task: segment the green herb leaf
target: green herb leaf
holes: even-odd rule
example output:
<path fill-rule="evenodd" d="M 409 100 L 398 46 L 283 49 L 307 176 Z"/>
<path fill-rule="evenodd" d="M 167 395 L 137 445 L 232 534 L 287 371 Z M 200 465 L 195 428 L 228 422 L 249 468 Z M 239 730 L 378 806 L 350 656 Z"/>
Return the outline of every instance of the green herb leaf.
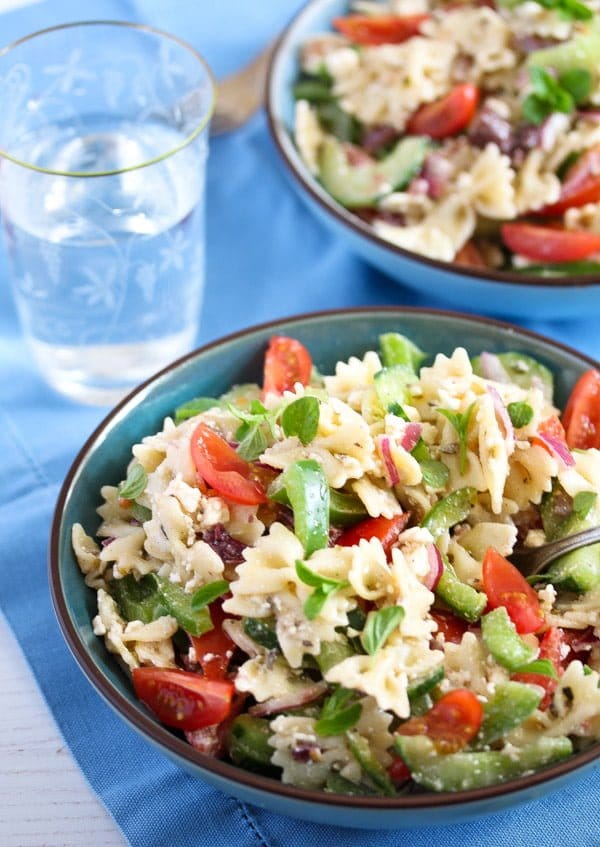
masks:
<path fill-rule="evenodd" d="M 581 68 L 572 68 L 560 75 L 559 80 L 561 86 L 569 92 L 576 104 L 581 104 L 587 101 L 592 88 L 592 75 L 587 69 Z"/>
<path fill-rule="evenodd" d="M 268 445 L 268 441 L 263 429 L 262 423 L 245 423 L 241 424 L 236 433 L 236 440 L 239 442 L 236 451 L 241 457 L 250 462 L 256 460 L 266 449 Z"/>
<path fill-rule="evenodd" d="M 547 659 L 538 659 L 518 668 L 518 673 L 527 673 L 538 674 L 550 677 L 554 679 L 558 679 L 558 675 L 555 667 L 551 660 Z"/>
<path fill-rule="evenodd" d="M 583 103 L 588 99 L 592 86 L 592 76 L 586 68 L 571 68 L 557 78 L 543 67 L 532 65 L 530 69 L 530 75 L 533 91 L 525 99 L 522 105 L 522 112 L 526 120 L 533 124 L 538 125 L 549 115 L 556 112 L 571 113 L 577 104 Z M 574 0 L 549 0 L 542 2 L 536 1 L 548 8 L 559 8 L 558 3 L 564 4 L 559 9 L 564 10 L 566 4 L 575 4 L 572 8 L 579 7 L 588 8 Z"/>
<path fill-rule="evenodd" d="M 405 614 L 403 606 L 388 606 L 376 611 L 369 612 L 366 623 L 361 636 L 361 641 L 366 652 L 370 655 L 374 655 L 385 643 L 390 635 L 398 626 Z"/>
<path fill-rule="evenodd" d="M 220 401 L 214 398 L 208 397 L 197 397 L 176 408 L 174 415 L 175 423 L 180 423 L 203 412 L 220 405 Z"/>
<path fill-rule="evenodd" d="M 564 20 L 590 20 L 593 16 L 593 10 L 579 0 L 535 0 L 537 3 L 545 8 L 556 11 L 560 18 Z"/>
<path fill-rule="evenodd" d="M 512 402 L 508 404 L 507 409 L 510 419 L 514 427 L 518 429 L 525 426 L 531 422 L 534 413 L 532 408 L 528 403 L 522 402 Z"/>
<path fill-rule="evenodd" d="M 226 580 L 215 580 L 203 586 L 192 595 L 191 604 L 192 611 L 196 611 L 208 605 L 229 591 L 229 582 Z"/>
<path fill-rule="evenodd" d="M 134 501 L 131 506 L 131 513 L 134 518 L 141 523 L 144 523 L 152 518 L 152 513 L 150 509 Z"/>
<path fill-rule="evenodd" d="M 388 412 L 398 417 L 407 422 L 411 421 L 401 405 L 397 402 L 393 402 L 389 404 L 387 410 Z"/>
<path fill-rule="evenodd" d="M 285 436 L 297 436 L 304 446 L 308 444 L 314 439 L 317 432 L 319 420 L 319 402 L 315 396 L 303 396 L 286 406 L 281 417 L 281 425 Z"/>
<path fill-rule="evenodd" d="M 320 612 L 329 596 L 337 590 L 347 587 L 349 583 L 344 580 L 336 580 L 329 577 L 322 576 L 309 568 L 300 560 L 296 560 L 296 574 L 301 581 L 315 589 L 305 602 L 303 607 L 304 613 L 308 620 L 313 620 Z"/>
<path fill-rule="evenodd" d="M 352 728 L 360 718 L 362 711 L 362 705 L 356 701 L 356 692 L 339 686 L 328 699 L 324 702 L 319 719 L 315 722 L 315 730 L 318 735 L 325 736 L 338 735 Z"/>
<path fill-rule="evenodd" d="M 465 471 L 467 449 L 468 429 L 471 415 L 476 403 L 474 401 L 463 414 L 446 409 L 438 408 L 438 412 L 445 416 L 454 428 L 458 436 L 459 442 L 459 470 L 462 475 Z"/>
<path fill-rule="evenodd" d="M 586 518 L 596 502 L 598 493 L 590 491 L 580 491 L 573 497 L 573 512 L 582 520 Z"/>
<path fill-rule="evenodd" d="M 135 462 L 128 470 L 126 481 L 120 483 L 117 493 L 119 498 L 133 500 L 140 496 L 144 492 L 148 480 L 146 472 L 140 463 Z"/>

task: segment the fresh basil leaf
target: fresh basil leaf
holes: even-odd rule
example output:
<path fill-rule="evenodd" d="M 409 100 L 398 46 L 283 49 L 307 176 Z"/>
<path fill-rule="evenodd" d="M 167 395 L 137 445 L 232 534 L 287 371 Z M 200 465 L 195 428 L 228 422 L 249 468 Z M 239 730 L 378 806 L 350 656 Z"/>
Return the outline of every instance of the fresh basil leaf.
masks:
<path fill-rule="evenodd" d="M 363 129 L 361 124 L 354 116 L 343 110 L 336 101 L 315 104 L 319 121 L 323 128 L 341 141 L 348 141 L 356 144 L 360 143 L 363 133 Z"/>
<path fill-rule="evenodd" d="M 229 591 L 229 582 L 226 580 L 216 580 L 206 584 L 197 590 L 192 596 L 191 603 L 191 607 L 193 611 L 197 611 L 202 608 L 210 604 Z"/>
<path fill-rule="evenodd" d="M 309 444 L 314 438 L 318 429 L 320 407 L 317 398 L 312 396 L 302 396 L 285 407 L 281 416 L 281 424 L 284 434 L 289 437 L 297 436 L 303 445 Z"/>
<path fill-rule="evenodd" d="M 180 423 L 203 412 L 220 405 L 219 400 L 209 397 L 197 397 L 181 405 L 175 409 L 174 416 L 175 423 Z"/>
<path fill-rule="evenodd" d="M 424 483 L 428 486 L 434 489 L 442 489 L 447 485 L 450 473 L 448 468 L 442 461 L 431 459 L 426 459 L 419 462 L 423 478 Z"/>
<path fill-rule="evenodd" d="M 560 84 L 571 96 L 577 105 L 581 104 L 587 101 L 592 87 L 592 75 L 587 69 L 581 68 L 572 68 L 560 75 L 559 80 Z"/>
<path fill-rule="evenodd" d="M 512 402 L 508 404 L 507 409 L 511 422 L 516 429 L 520 428 L 525 426 L 530 423 L 533 418 L 534 413 L 532 408 L 528 403 L 522 402 Z"/>
<path fill-rule="evenodd" d="M 545 100 L 534 94 L 529 94 L 522 103 L 522 112 L 523 116 L 527 122 L 536 126 L 540 125 L 553 111 L 552 106 Z"/>
<path fill-rule="evenodd" d="M 366 652 L 370 655 L 374 655 L 385 643 L 390 635 L 398 626 L 402 620 L 405 614 L 403 606 L 388 606 L 379 610 L 369 612 L 366 623 L 361 636 L 361 641 Z"/>
<path fill-rule="evenodd" d="M 465 472 L 467 448 L 468 428 L 471 415 L 476 403 L 474 401 L 463 414 L 446 409 L 438 408 L 438 410 L 453 426 L 458 436 L 459 442 L 459 470 L 462 475 Z"/>
<path fill-rule="evenodd" d="M 352 728 L 358 721 L 362 713 L 362 705 L 355 700 L 356 692 L 339 686 L 323 705 L 319 719 L 315 722 L 315 730 L 318 735 L 325 736 L 338 735 Z"/>
<path fill-rule="evenodd" d="M 250 462 L 255 460 L 267 449 L 268 441 L 262 427 L 262 423 L 242 423 L 236 433 L 236 438 L 239 442 L 236 451 L 243 459 Z"/>
<path fill-rule="evenodd" d="M 296 574 L 301 581 L 315 589 L 305 602 L 303 607 L 304 613 L 308 620 L 313 620 L 321 611 L 328 597 L 337 590 L 348 586 L 348 582 L 344 580 L 337 580 L 323 576 L 313 571 L 304 564 L 301 560 L 296 560 Z"/>
<path fill-rule="evenodd" d="M 538 659 L 518 668 L 518 673 L 527 673 L 538 674 L 550 677 L 554 679 L 558 679 L 558 675 L 555 667 L 551 660 L 547 659 Z"/>
<path fill-rule="evenodd" d="M 407 422 L 411 422 L 408 416 L 401 405 L 397 402 L 393 402 L 389 404 L 387 410 L 388 412 L 398 417 Z"/>
<path fill-rule="evenodd" d="M 152 518 L 152 513 L 150 509 L 136 502 L 133 502 L 130 508 L 132 516 L 136 520 L 140 523 L 144 523 Z"/>
<path fill-rule="evenodd" d="M 574 513 L 582 520 L 586 518 L 596 502 L 598 493 L 590 491 L 580 491 L 574 496 L 572 505 Z"/>
<path fill-rule="evenodd" d="M 293 86 L 293 95 L 295 100 L 305 100 L 311 103 L 329 103 L 335 100 L 331 85 L 321 80 L 312 78 L 314 79 L 308 79 L 300 80 Z"/>
<path fill-rule="evenodd" d="M 142 465 L 137 462 L 129 467 L 126 480 L 120 483 L 117 493 L 119 498 L 124 499 L 133 500 L 140 496 L 144 491 L 146 487 L 148 479 L 147 474 Z"/>

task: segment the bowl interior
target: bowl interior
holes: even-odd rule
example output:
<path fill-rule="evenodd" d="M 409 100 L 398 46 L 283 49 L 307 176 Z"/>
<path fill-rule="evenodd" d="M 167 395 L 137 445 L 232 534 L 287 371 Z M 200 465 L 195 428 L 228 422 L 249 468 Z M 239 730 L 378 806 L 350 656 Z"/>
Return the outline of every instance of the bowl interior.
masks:
<path fill-rule="evenodd" d="M 206 758 L 156 722 L 136 699 L 129 680 L 113 656 L 106 651 L 102 640 L 93 634 L 91 620 L 96 613 L 95 592 L 86 587 L 71 549 L 70 528 L 77 521 L 93 536 L 99 522 L 95 511 L 100 502 L 99 490 L 102 484 L 116 484 L 121 480 L 134 443 L 162 428 L 164 416 L 170 415 L 178 405 L 196 396 L 217 396 L 236 383 L 261 380 L 263 355 L 269 338 L 275 334 L 293 335 L 311 350 L 315 364 L 323 374 L 332 372 L 337 361 L 376 348 L 379 334 L 395 330 L 406 335 L 425 351 L 451 353 L 456 346 L 465 346 L 470 353 L 516 351 L 535 356 L 555 373 L 557 402 L 564 404 L 570 387 L 580 374 L 595 363 L 571 350 L 527 332 L 493 321 L 435 311 L 382 308 L 317 314 L 268 324 L 237 334 L 210 345 L 173 364 L 135 391 L 107 417 L 81 450 L 65 482 L 56 509 L 51 548 L 50 577 L 54 603 L 63 633 L 81 668 L 101 694 L 137 730 L 201 771 L 213 771 L 233 781 L 251 781 L 271 793 L 300 795 L 315 802 L 341 802 L 339 797 L 325 800 L 320 792 L 303 791 L 248 773 L 220 761 Z M 351 798 L 341 801 L 355 805 L 407 808 L 417 805 L 435 806 L 493 796 L 509 789 L 501 786 L 452 795 L 427 795 L 393 799 Z M 515 781 L 514 788 L 534 782 L 547 778 L 541 773 Z M 584 760 L 578 755 L 559 766 L 566 773 Z"/>

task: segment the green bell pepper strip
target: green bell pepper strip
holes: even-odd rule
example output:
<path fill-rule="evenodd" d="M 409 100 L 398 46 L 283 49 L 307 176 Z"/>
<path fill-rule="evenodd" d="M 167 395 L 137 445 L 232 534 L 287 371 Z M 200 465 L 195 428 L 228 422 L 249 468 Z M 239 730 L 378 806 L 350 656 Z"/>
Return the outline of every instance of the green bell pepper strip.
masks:
<path fill-rule="evenodd" d="M 428 356 L 411 341 L 399 333 L 391 332 L 383 334 L 379 337 L 379 344 L 383 363 L 386 368 L 395 365 L 402 365 L 406 367 L 416 374 L 421 364 Z"/>
<path fill-rule="evenodd" d="M 435 539 L 455 525 L 464 521 L 467 517 L 476 500 L 477 492 L 474 487 L 464 487 L 454 491 L 438 501 L 425 516 L 421 522 L 421 526 L 427 528 Z"/>
<path fill-rule="evenodd" d="M 358 497 L 349 493 L 329 488 L 329 523 L 339 527 L 348 527 L 367 518 L 368 514 L 362 502 Z M 289 506 L 290 502 L 285 486 L 284 473 L 272 482 L 267 493 L 270 500 Z"/>
<path fill-rule="evenodd" d="M 370 779 L 379 794 L 386 796 L 395 796 L 396 790 L 387 772 L 384 768 L 374 757 L 367 740 L 357 732 L 351 730 L 346 732 L 346 738 L 351 751 L 354 757 L 367 777 Z"/>
<path fill-rule="evenodd" d="M 275 750 L 268 742 L 272 734 L 268 720 L 245 714 L 236 717 L 231 724 L 226 739 L 226 748 L 231 759 L 235 764 L 248 770 L 275 776 L 280 771 L 270 762 Z"/>
<path fill-rule="evenodd" d="M 487 605 L 487 598 L 485 594 L 476 590 L 471 586 L 459 580 L 450 564 L 444 559 L 444 569 L 441 577 L 434 590 L 436 595 L 459 616 L 471 623 L 478 621 Z"/>
<path fill-rule="evenodd" d="M 532 772 L 547 765 L 565 759 L 573 753 L 572 742 L 566 736 L 550 737 L 542 736 L 529 744 L 519 749 L 518 756 L 512 751 L 508 753 L 500 751 L 463 751 L 446 755 L 438 755 L 430 739 L 425 736 L 406 736 L 396 735 L 395 747 L 410 770 L 413 780 L 420 785 L 436 792 L 468 790 L 501 783 Z"/>
<path fill-rule="evenodd" d="M 485 645 L 489 652 L 497 663 L 511 671 L 515 672 L 535 658 L 536 650 L 528 645 L 519 635 L 505 608 L 501 606 L 488 613 L 481 618 L 482 636 Z"/>
<path fill-rule="evenodd" d="M 155 574 L 148 574 L 138 581 L 131 575 L 111 583 L 111 591 L 123 616 L 128 620 L 140 620 L 147 624 L 163 615 L 170 615 L 175 617 L 181 628 L 192 635 L 199 636 L 213 628 L 209 610 L 205 607 L 196 610 L 192 608 L 193 594 L 186 593 L 181 587 Z"/>
<path fill-rule="evenodd" d="M 325 787 L 326 792 L 331 793 L 342 794 L 348 796 L 377 796 L 379 792 L 375 788 L 371 788 L 362 784 L 356 784 L 345 778 L 335 771 L 330 771 L 327 776 Z"/>
<path fill-rule="evenodd" d="M 509 681 L 497 687 L 495 693 L 484 706 L 484 717 L 478 734 L 471 745 L 477 748 L 485 746 L 503 737 L 510 731 L 518 726 L 532 714 L 538 706 L 543 696 L 542 690 L 531 685 L 513 681 Z"/>
<path fill-rule="evenodd" d="M 281 483 L 285 490 L 294 515 L 294 531 L 302 544 L 307 558 L 314 552 L 327 546 L 329 539 L 329 515 L 330 501 L 329 488 L 322 468 L 315 460 L 307 459 L 297 461 L 288 467 L 282 475 Z"/>

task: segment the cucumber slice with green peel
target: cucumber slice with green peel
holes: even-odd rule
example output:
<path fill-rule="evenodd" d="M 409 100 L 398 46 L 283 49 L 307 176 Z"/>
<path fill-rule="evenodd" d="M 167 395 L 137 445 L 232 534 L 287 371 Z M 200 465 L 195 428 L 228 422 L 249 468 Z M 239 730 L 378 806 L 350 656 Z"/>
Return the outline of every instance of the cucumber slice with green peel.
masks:
<path fill-rule="evenodd" d="M 586 30 L 577 34 L 568 41 L 556 45 L 533 51 L 529 56 L 527 61 L 528 65 L 549 68 L 559 75 L 575 68 L 589 71 L 594 80 L 598 80 L 600 73 L 600 66 L 598 60 L 600 53 L 600 21 L 596 15 Z"/>
<path fill-rule="evenodd" d="M 510 752 L 496 751 L 465 752 L 443 755 L 437 753 L 431 740 L 425 736 L 407 736 L 397 735 L 395 741 L 396 749 L 409 767 L 413 780 L 420 785 L 433 791 L 454 791 L 467 790 L 505 782 L 564 759 L 573 753 L 573 745 L 566 736 L 548 737 L 542 736 L 516 751 L 512 747 Z"/>
<path fill-rule="evenodd" d="M 497 354 L 498 359 L 506 372 L 510 381 L 525 389 L 539 387 L 548 401 L 552 402 L 554 387 L 554 379 L 551 371 L 544 365 L 532 357 L 518 352 L 510 352 Z M 476 375 L 483 376 L 481 369 L 480 356 L 475 356 L 472 361 L 473 370 Z"/>
<path fill-rule="evenodd" d="M 411 713 L 412 711 L 412 702 L 432 691 L 445 676 L 445 671 L 442 664 L 430 674 L 428 676 L 413 680 L 408 684 L 407 693 L 408 697 L 411 702 Z"/>
<path fill-rule="evenodd" d="M 316 657 L 317 664 L 322 674 L 326 674 L 328 670 L 342 661 L 350 657 L 355 655 L 355 651 L 347 639 L 342 638 L 338 641 L 322 641 L 319 653 Z"/>
<path fill-rule="evenodd" d="M 592 591 L 600 586 L 600 544 L 595 544 L 587 547 L 577 549 L 565 554 L 555 561 L 546 571 L 545 575 L 552 584 L 564 590 L 571 591 L 581 594 Z"/>
<path fill-rule="evenodd" d="M 532 714 L 538 706 L 543 696 L 542 689 L 531 685 L 514 681 L 509 681 L 498 687 L 493 695 L 484 706 L 484 714 L 483 721 L 477 736 L 473 742 L 473 746 L 478 747 L 486 746 L 499 739 L 518 726 Z"/>
<path fill-rule="evenodd" d="M 339 202 L 347 208 L 356 208 L 373 206 L 379 198 L 395 190 L 405 187 L 421 169 L 430 144 L 430 140 L 417 137 L 402 139 L 388 156 L 379 161 L 367 161 L 353 165 L 349 162 L 346 147 L 335 138 L 329 136 L 322 144 L 319 157 L 319 175 L 324 188 Z"/>
<path fill-rule="evenodd" d="M 408 386 L 419 380 L 414 371 L 402 364 L 385 367 L 374 375 L 374 385 L 377 396 L 383 408 L 387 411 L 395 404 L 402 405 L 408 402 L 410 398 L 408 390 Z"/>
<path fill-rule="evenodd" d="M 275 751 L 268 741 L 272 734 L 268 720 L 246 714 L 242 714 L 235 718 L 230 727 L 226 740 L 226 748 L 233 763 L 248 770 L 276 777 L 280 772 L 279 768 L 271 764 L 271 758 Z"/>

